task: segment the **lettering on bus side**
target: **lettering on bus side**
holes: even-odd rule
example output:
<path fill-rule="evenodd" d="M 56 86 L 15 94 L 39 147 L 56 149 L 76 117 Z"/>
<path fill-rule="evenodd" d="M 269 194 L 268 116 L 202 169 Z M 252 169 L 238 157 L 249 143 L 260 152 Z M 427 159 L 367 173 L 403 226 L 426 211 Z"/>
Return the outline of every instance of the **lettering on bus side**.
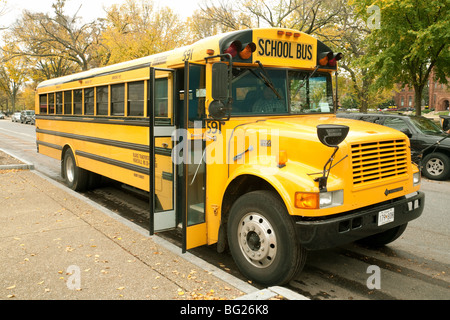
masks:
<path fill-rule="evenodd" d="M 268 39 L 258 38 L 258 55 L 261 56 L 281 58 L 294 59 L 308 60 L 312 60 L 313 56 L 313 44 L 298 43 L 279 40 Z"/>

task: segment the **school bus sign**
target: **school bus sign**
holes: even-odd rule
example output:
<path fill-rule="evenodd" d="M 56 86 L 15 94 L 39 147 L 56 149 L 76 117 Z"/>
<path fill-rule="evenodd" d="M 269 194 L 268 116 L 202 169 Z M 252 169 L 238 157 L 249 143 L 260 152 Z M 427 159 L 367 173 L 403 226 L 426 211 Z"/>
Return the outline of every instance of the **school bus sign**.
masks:
<path fill-rule="evenodd" d="M 256 49 L 254 55 L 254 60 L 260 60 L 263 64 L 272 65 L 280 64 L 280 60 L 283 59 L 283 63 L 293 66 L 307 68 L 313 68 L 317 65 L 316 61 L 317 53 L 317 39 L 310 37 L 304 37 L 302 33 L 286 32 L 282 34 L 275 30 L 274 32 L 274 36 L 260 33 L 259 30 L 254 30 L 254 41 L 256 45 Z"/>

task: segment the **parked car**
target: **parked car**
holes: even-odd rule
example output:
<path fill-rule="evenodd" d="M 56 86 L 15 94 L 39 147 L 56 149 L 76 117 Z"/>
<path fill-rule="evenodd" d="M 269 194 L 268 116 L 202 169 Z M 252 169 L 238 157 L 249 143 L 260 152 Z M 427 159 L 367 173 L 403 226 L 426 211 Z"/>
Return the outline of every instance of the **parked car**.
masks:
<path fill-rule="evenodd" d="M 20 118 L 21 112 L 15 112 L 11 117 L 11 121 L 14 122 L 20 122 Z"/>
<path fill-rule="evenodd" d="M 427 118 L 419 116 L 413 116 L 389 114 L 365 114 L 361 113 L 355 114 L 337 113 L 338 117 L 360 120 L 375 123 L 396 129 L 406 134 L 410 138 L 412 159 L 417 162 L 421 161 L 422 169 L 422 174 L 426 177 L 433 180 L 445 180 L 450 178 L 450 136 L 446 133 L 436 124 L 431 120 Z"/>
<path fill-rule="evenodd" d="M 0 114 L 0 119 L 5 119 L 5 114 L 1 113 Z"/>
<path fill-rule="evenodd" d="M 35 111 L 33 110 L 24 110 L 21 112 L 20 121 L 22 123 L 30 123 L 32 121 L 32 117 L 35 116 Z"/>
<path fill-rule="evenodd" d="M 447 116 L 441 115 L 440 118 L 441 125 L 444 132 L 449 133 L 450 133 L 450 116 Z"/>

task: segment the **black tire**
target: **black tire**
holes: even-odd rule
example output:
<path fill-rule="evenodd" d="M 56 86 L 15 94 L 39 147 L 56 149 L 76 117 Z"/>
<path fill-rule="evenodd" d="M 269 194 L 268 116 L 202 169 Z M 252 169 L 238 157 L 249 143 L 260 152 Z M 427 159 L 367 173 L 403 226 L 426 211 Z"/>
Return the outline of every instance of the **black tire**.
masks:
<path fill-rule="evenodd" d="M 227 225 L 228 244 L 234 260 L 242 274 L 249 279 L 264 285 L 282 285 L 290 281 L 303 267 L 306 260 L 307 252 L 300 244 L 297 237 L 293 220 L 289 215 L 283 203 L 271 191 L 253 191 L 242 196 L 232 205 Z"/>
<path fill-rule="evenodd" d="M 377 234 L 358 240 L 358 243 L 368 246 L 373 247 L 380 247 L 392 242 L 399 238 L 403 233 L 407 227 L 407 223 L 404 224 Z"/>
<path fill-rule="evenodd" d="M 445 180 L 449 177 L 450 173 L 450 160 L 448 156 L 442 153 L 436 152 L 437 153 L 432 153 L 425 156 L 422 163 L 423 167 L 422 172 L 425 177 L 432 180 Z"/>
<path fill-rule="evenodd" d="M 73 190 L 78 191 L 83 191 L 87 188 L 89 181 L 89 171 L 78 167 L 76 164 L 74 156 L 72 150 L 68 149 L 65 153 L 62 165 L 62 168 L 67 186 Z"/>

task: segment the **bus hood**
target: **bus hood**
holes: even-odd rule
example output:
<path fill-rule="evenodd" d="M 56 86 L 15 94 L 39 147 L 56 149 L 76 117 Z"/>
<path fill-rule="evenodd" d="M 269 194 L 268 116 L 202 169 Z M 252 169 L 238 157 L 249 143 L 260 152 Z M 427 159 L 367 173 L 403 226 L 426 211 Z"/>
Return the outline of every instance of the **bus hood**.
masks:
<path fill-rule="evenodd" d="M 336 161 L 347 158 L 352 159 L 352 148 L 359 145 L 375 144 L 392 141 L 397 142 L 401 141 L 405 148 L 409 146 L 409 140 L 406 135 L 397 130 L 376 124 L 361 121 L 342 118 L 337 118 L 333 115 L 310 115 L 312 116 L 285 117 L 266 119 L 239 126 L 246 132 L 246 136 L 255 137 L 246 147 L 259 152 L 251 152 L 253 156 L 262 157 L 267 154 L 271 156 L 274 162 L 281 152 L 287 157 L 289 164 L 297 166 L 299 170 L 305 173 L 318 172 L 322 171 L 325 164 L 330 158 L 335 149 L 321 144 L 317 135 L 317 126 L 321 124 L 335 124 L 349 126 L 349 132 L 345 140 L 339 145 L 339 149 L 335 156 Z M 345 161 L 339 165 L 350 169 L 349 163 L 344 166 Z"/>
<path fill-rule="evenodd" d="M 404 134 L 397 130 L 384 126 L 367 122 L 342 118 L 338 118 L 333 115 L 314 115 L 310 116 L 291 117 L 267 119 L 246 126 L 247 130 L 252 129 L 259 131 L 266 130 L 271 133 L 278 131 L 280 139 L 287 138 L 296 138 L 302 140 L 308 140 L 320 143 L 317 134 L 317 126 L 321 124 L 332 124 L 345 125 L 350 128 L 348 135 L 342 144 L 349 143 L 356 143 L 360 141 L 374 141 L 394 139 L 403 139 L 408 138 Z"/>

